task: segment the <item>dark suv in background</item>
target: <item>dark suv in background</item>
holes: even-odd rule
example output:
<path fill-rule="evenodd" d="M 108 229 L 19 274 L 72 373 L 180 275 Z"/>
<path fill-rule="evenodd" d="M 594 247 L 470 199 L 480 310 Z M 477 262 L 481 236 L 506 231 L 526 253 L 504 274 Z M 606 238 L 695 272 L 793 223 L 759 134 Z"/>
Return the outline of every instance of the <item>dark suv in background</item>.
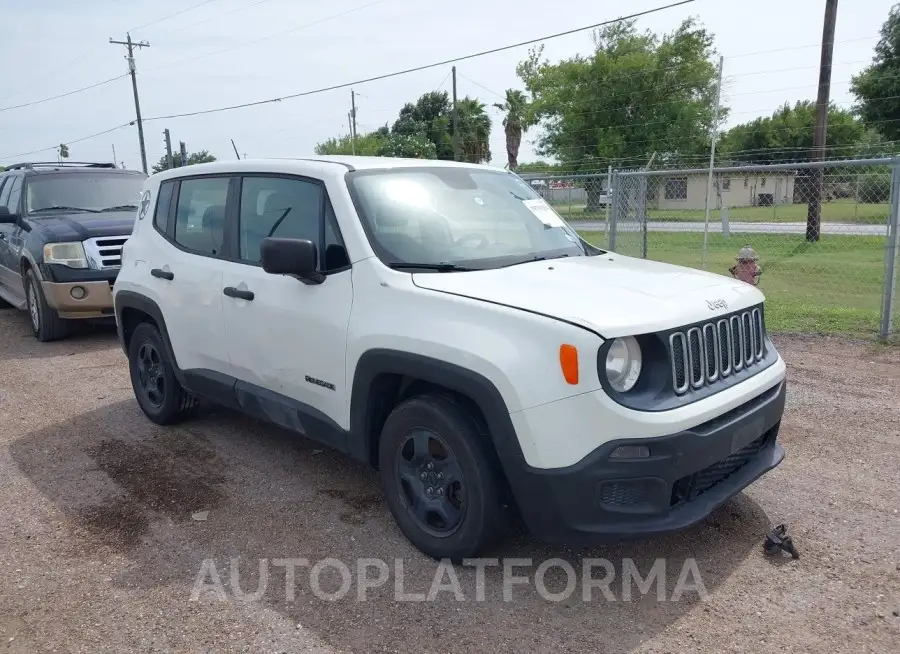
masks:
<path fill-rule="evenodd" d="M 5 302 L 28 312 L 35 337 L 42 342 L 67 336 L 71 319 L 114 318 L 111 290 L 121 265 L 121 248 L 131 233 L 141 202 L 141 189 L 146 176 L 143 172 L 118 169 L 115 164 L 68 162 L 64 163 L 27 163 L 12 165 L 0 174 L 0 305 Z"/>

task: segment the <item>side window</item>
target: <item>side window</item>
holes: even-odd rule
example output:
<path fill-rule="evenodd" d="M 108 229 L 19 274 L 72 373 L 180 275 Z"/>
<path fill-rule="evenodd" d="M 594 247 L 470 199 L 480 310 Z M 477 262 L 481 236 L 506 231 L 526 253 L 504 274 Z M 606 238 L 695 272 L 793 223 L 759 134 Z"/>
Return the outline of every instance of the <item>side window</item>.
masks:
<path fill-rule="evenodd" d="M 327 272 L 347 267 L 350 263 L 348 255 L 344 244 L 339 232 L 337 221 L 330 202 L 326 201 L 325 224 L 324 271 Z"/>
<path fill-rule="evenodd" d="M 14 179 L 10 176 L 0 180 L 0 206 L 8 206 L 7 203 L 14 181 Z"/>
<path fill-rule="evenodd" d="M 199 254 L 214 256 L 220 253 L 224 240 L 225 212 L 229 181 L 228 176 L 214 178 L 186 178 L 181 180 L 176 210 L 174 240 L 183 247 Z"/>
<path fill-rule="evenodd" d="M 10 193 L 6 203 L 6 205 L 11 213 L 18 213 L 21 195 L 23 180 L 23 175 L 17 175 L 6 185 L 10 187 Z"/>
<path fill-rule="evenodd" d="M 322 205 L 325 198 L 323 188 L 315 183 L 297 179 L 257 177 L 244 177 L 242 183 L 239 222 L 239 251 L 241 260 L 256 263 L 260 262 L 260 246 L 263 239 L 269 237 L 293 238 L 310 240 L 317 244 L 320 254 L 323 250 L 320 236 L 322 224 Z"/>
<path fill-rule="evenodd" d="M 174 187 L 174 182 L 163 182 L 159 188 L 154 218 L 154 224 L 161 233 L 166 234 L 168 226 L 170 205 Z"/>

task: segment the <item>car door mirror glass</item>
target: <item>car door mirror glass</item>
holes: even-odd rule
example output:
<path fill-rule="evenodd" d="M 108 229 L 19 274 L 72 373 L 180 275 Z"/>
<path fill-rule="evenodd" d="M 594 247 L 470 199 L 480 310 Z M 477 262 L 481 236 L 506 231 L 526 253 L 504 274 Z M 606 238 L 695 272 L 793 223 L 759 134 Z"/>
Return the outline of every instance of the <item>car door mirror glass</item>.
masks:
<path fill-rule="evenodd" d="M 316 244 L 309 240 L 303 239 L 279 238 L 269 237 L 263 239 L 260 246 L 261 263 L 264 270 L 271 274 L 291 275 L 303 279 L 313 280 L 321 276 L 317 271 L 318 265 L 318 253 Z"/>

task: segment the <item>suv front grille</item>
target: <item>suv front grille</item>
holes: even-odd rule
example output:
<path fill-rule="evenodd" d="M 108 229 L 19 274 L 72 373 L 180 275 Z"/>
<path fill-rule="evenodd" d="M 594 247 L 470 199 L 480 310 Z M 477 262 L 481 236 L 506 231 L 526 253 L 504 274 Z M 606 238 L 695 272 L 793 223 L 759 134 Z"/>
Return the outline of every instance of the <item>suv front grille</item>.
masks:
<path fill-rule="evenodd" d="M 117 268 L 121 267 L 121 254 L 122 248 L 129 236 L 114 236 L 108 237 L 91 238 L 83 242 L 86 256 L 91 267 L 95 269 L 104 269 Z"/>
<path fill-rule="evenodd" d="M 676 394 L 682 395 L 692 389 L 698 389 L 724 379 L 728 376 L 758 363 L 765 356 L 765 333 L 761 309 L 757 307 L 696 326 L 683 331 L 676 331 L 669 336 L 670 356 L 673 383 Z"/>

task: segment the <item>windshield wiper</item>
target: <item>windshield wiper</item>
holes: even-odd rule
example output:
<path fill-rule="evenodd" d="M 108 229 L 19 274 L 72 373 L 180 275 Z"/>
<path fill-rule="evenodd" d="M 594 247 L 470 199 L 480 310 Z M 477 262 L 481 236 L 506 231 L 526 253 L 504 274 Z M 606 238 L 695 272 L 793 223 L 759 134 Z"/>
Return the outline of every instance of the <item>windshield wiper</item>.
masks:
<path fill-rule="evenodd" d="M 78 207 L 64 206 L 52 206 L 50 207 L 46 207 L 30 211 L 29 213 L 34 214 L 47 211 L 55 211 L 60 210 L 73 211 L 88 212 L 95 213 L 99 212 L 98 210 Z"/>
<path fill-rule="evenodd" d="M 137 205 L 119 205 L 105 208 L 99 211 L 102 212 L 122 211 L 127 210 L 135 210 L 138 208 Z"/>
<path fill-rule="evenodd" d="M 408 269 L 418 269 L 431 270 L 439 272 L 453 272 L 474 271 L 479 269 L 466 267 L 451 263 L 446 262 L 442 263 L 420 263 L 398 262 L 388 264 L 390 268 L 401 270 Z"/>

